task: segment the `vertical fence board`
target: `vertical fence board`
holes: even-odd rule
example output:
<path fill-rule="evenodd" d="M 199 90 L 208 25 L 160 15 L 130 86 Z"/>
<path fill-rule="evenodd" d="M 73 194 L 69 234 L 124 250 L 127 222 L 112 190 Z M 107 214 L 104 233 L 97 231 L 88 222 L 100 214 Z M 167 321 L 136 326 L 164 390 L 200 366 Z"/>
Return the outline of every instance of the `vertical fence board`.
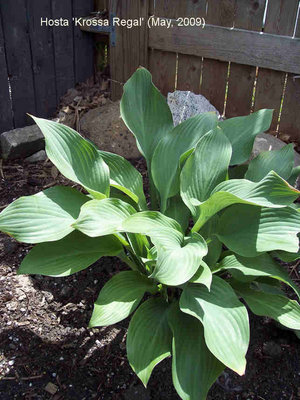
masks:
<path fill-rule="evenodd" d="M 255 100 L 255 111 L 264 108 L 270 108 L 274 109 L 273 119 L 270 129 L 271 133 L 276 134 L 276 130 L 278 122 L 279 113 L 284 86 L 285 78 L 286 73 L 277 71 L 261 68 L 259 69 Z M 298 0 L 290 0 L 288 5 L 284 0 L 269 0 L 264 31 L 264 32 L 268 33 L 292 36 L 293 35 L 298 6 Z"/>
<path fill-rule="evenodd" d="M 36 112 L 39 117 L 46 117 L 54 113 L 56 106 L 56 85 L 55 68 L 52 27 L 41 26 L 41 17 L 47 17 L 51 18 L 52 13 L 50 0 L 45 0 L 42 2 L 39 0 L 30 0 L 27 4 L 27 12 L 29 16 L 28 21 L 30 38 L 34 83 L 36 102 Z"/>
<path fill-rule="evenodd" d="M 153 15 L 154 14 L 154 10 L 155 0 L 149 0 L 149 15 Z"/>
<path fill-rule="evenodd" d="M 182 54 L 178 54 L 177 88 L 179 90 L 189 90 L 199 94 L 200 90 L 200 82 L 202 62 L 202 58 L 200 57 L 191 56 Z M 194 2 L 188 1 L 184 2 L 180 2 L 181 7 L 178 14 L 181 17 L 205 17 L 206 11 L 206 0 L 199 0 L 198 2 Z M 199 27 L 199 33 L 201 36 L 201 27 Z"/>
<path fill-rule="evenodd" d="M 140 27 L 139 36 L 140 39 L 139 44 L 139 64 L 147 68 L 148 66 L 148 31 L 147 20 L 149 16 L 149 0 L 140 0 L 139 7 L 139 12 L 140 16 L 144 17 L 144 22 L 141 28 Z"/>
<path fill-rule="evenodd" d="M 124 81 L 126 81 L 135 71 L 140 65 L 147 67 L 148 60 L 147 62 L 148 51 L 145 50 L 148 48 L 148 40 L 146 19 L 148 16 L 148 0 L 132 0 L 129 2 L 125 2 L 123 16 L 126 20 L 138 18 L 144 18 L 144 22 L 141 26 L 135 27 L 129 29 L 125 27 L 122 28 L 122 33 L 124 44 L 124 66 L 125 70 L 124 75 Z"/>
<path fill-rule="evenodd" d="M 95 0 L 94 3 L 94 7 L 96 11 L 102 11 L 100 10 L 108 9 L 108 0 Z"/>
<path fill-rule="evenodd" d="M 178 56 L 178 65 L 177 88 L 179 90 L 186 90 L 191 91 L 197 94 L 200 93 L 200 83 L 201 73 L 202 61 L 201 57 L 191 56 L 180 54 Z"/>
<path fill-rule="evenodd" d="M 152 75 L 153 82 L 158 88 L 165 96 L 170 92 L 172 92 L 175 90 L 176 68 L 176 53 L 154 50 L 151 49 L 149 53 L 149 68 Z"/>
<path fill-rule="evenodd" d="M 246 115 L 250 113 L 251 109 L 253 90 L 256 74 L 256 67 L 242 65 L 231 62 L 228 86 L 228 94 L 226 108 L 226 117 L 234 117 L 240 115 Z M 260 0 L 256 1 L 252 0 L 239 0 L 236 4 L 234 28 L 237 28 L 258 31 L 262 31 L 264 11 L 265 11 L 266 0 Z"/>
<path fill-rule="evenodd" d="M 228 72 L 228 63 L 210 59 L 204 59 L 203 63 L 201 93 L 220 111 L 221 115 L 223 112 L 225 96 L 227 76 Z M 235 0 L 208 0 L 208 7 L 206 21 L 209 24 L 229 27 L 233 26 L 234 18 L 234 10 Z"/>
<path fill-rule="evenodd" d="M 116 27 L 116 46 L 111 46 L 110 51 L 111 84 L 112 95 L 111 93 L 112 100 L 116 100 L 121 97 L 123 89 L 123 85 L 139 66 L 143 66 L 148 67 L 148 36 L 146 20 L 148 17 L 148 0 L 135 0 L 129 1 L 111 0 L 110 5 L 110 12 L 119 17 L 127 20 L 140 17 L 145 19 L 141 27 L 126 28 L 128 27 Z"/>
<path fill-rule="evenodd" d="M 57 92 L 57 102 L 59 102 L 60 97 L 70 88 L 74 87 L 75 81 L 74 67 L 73 38 L 72 15 L 72 0 L 52 0 L 52 14 L 53 18 L 57 18 L 62 17 L 67 19 L 71 22 L 69 27 L 54 27 L 53 32 L 54 51 L 55 59 L 56 82 Z"/>
<path fill-rule="evenodd" d="M 288 135 L 292 140 L 296 140 L 300 144 L 300 78 L 289 74 L 284 98 L 283 107 L 281 118 L 279 126 L 279 135 Z M 295 37 L 300 38 L 300 15 L 298 15 L 297 28 L 295 35 Z"/>
<path fill-rule="evenodd" d="M 93 75 L 94 71 L 94 61 L 90 54 L 93 54 L 94 44 L 93 37 L 90 33 L 81 31 L 79 26 L 74 26 L 74 36 L 75 78 L 76 83 L 85 81 L 85 80 Z M 73 0 L 73 17 L 81 17 L 88 16 L 93 10 L 93 0 Z"/>
<path fill-rule="evenodd" d="M 123 89 L 124 77 L 124 69 L 123 46 L 123 40 L 122 31 L 121 27 L 115 26 L 116 41 L 116 45 L 110 47 L 110 63 L 111 85 L 111 97 L 113 101 L 120 99 L 122 94 Z M 123 12 L 122 5 L 124 8 L 124 1 L 120 0 L 110 0 L 109 7 L 110 12 L 116 16 L 121 17 Z"/>
<path fill-rule="evenodd" d="M 32 123 L 32 120 L 25 114 L 28 113 L 36 114 L 36 110 L 34 96 L 34 85 L 32 68 L 30 42 L 28 32 L 28 26 L 26 8 L 24 0 L 15 0 L 11 1 L 0 2 L 1 8 L 4 35 L 6 46 L 7 68 L 10 80 L 12 95 L 12 105 L 15 127 L 21 127 Z"/>
<path fill-rule="evenodd" d="M 169 92 L 173 92 L 175 88 L 176 70 L 176 53 L 168 52 L 164 52 L 156 50 L 151 49 L 149 53 L 149 64 L 154 84 L 159 88 L 161 92 L 165 95 Z M 177 7 L 180 1 L 181 0 L 165 0 L 163 1 L 156 1 L 155 4 L 154 15 L 158 17 L 176 18 L 178 15 L 178 9 Z"/>
<path fill-rule="evenodd" d="M 4 42 L 2 25 L 1 10 L 0 11 L 0 135 L 4 131 L 12 129 L 14 127 L 13 123 L 12 106 L 9 91 L 8 79 L 8 75 L 6 63 L 5 46 Z"/>

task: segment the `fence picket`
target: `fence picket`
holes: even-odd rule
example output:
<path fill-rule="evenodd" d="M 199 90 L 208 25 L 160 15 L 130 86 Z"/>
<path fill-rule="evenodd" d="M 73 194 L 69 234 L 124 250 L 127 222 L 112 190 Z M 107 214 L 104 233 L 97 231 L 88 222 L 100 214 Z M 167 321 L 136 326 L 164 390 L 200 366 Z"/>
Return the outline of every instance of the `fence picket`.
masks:
<path fill-rule="evenodd" d="M 31 56 L 30 42 L 28 32 L 28 25 L 25 2 L 22 0 L 17 0 L 13 1 L 0 2 L 6 50 L 7 70 L 10 79 L 12 98 L 12 105 L 15 127 L 21 127 L 33 122 L 25 113 L 36 114 L 36 109 L 34 91 L 34 85 Z"/>
<path fill-rule="evenodd" d="M 300 144 L 300 80 L 299 76 L 289 74 L 283 103 L 283 107 L 282 111 L 281 118 L 279 125 L 279 135 L 288 135 L 292 140 L 296 140 Z M 298 19 L 296 23 L 296 28 L 295 37 L 300 39 L 300 12 L 298 15 Z"/>
<path fill-rule="evenodd" d="M 52 28 L 51 27 L 41 26 L 41 17 L 45 18 L 46 17 L 51 18 L 52 13 L 50 0 L 46 0 L 42 2 L 39 0 L 32 0 L 27 3 L 27 13 L 30 17 L 28 19 L 33 73 L 36 102 L 36 112 L 39 117 L 46 117 L 50 114 L 54 114 L 56 107 L 56 81 L 54 56 Z"/>
<path fill-rule="evenodd" d="M 0 15 L 0 89 L 1 87 L 0 94 L 0 127 L 3 131 L 13 129 L 13 123 L 12 106 L 9 91 L 9 86 L 7 69 L 6 60 L 5 47 L 3 34 L 1 12 Z"/>
<path fill-rule="evenodd" d="M 164 52 L 157 50 L 150 49 L 149 54 L 149 64 L 150 70 L 152 74 L 152 78 L 154 83 L 161 91 L 165 96 L 169 92 L 173 92 L 175 88 L 176 70 L 176 53 L 170 52 Z M 178 16 L 179 6 L 180 0 L 165 0 L 163 1 L 155 1 L 154 14 L 155 16 L 160 17 L 175 18 Z"/>
<path fill-rule="evenodd" d="M 86 81 L 85 80 L 93 75 L 94 71 L 94 64 L 93 59 L 91 55 L 94 51 L 94 43 L 93 36 L 89 33 L 81 31 L 79 26 L 74 26 L 74 46 L 75 68 L 75 83 Z M 94 5 L 93 0 L 72 0 L 73 8 L 73 17 L 81 17 L 88 16 L 93 10 Z"/>
<path fill-rule="evenodd" d="M 74 64 L 74 57 L 73 48 L 74 44 L 73 39 L 73 27 L 71 23 L 69 27 L 56 27 L 53 31 L 53 36 L 55 60 L 56 81 L 57 93 L 57 102 L 59 102 L 60 97 L 69 89 L 73 87 L 75 83 Z M 52 0 L 52 14 L 53 18 L 58 18 L 62 17 L 72 21 L 72 0 Z"/>
<path fill-rule="evenodd" d="M 259 68 L 258 78 L 255 97 L 255 110 L 266 108 L 270 108 L 274 109 L 273 119 L 270 129 L 271 133 L 276 134 L 276 129 L 278 124 L 278 120 L 285 79 L 285 72 L 276 71 L 263 68 Z M 290 0 L 288 5 L 282 0 L 269 0 L 265 23 L 264 32 L 289 36 L 293 35 L 294 28 L 297 14 L 298 4 L 298 0 Z"/>
<path fill-rule="evenodd" d="M 177 88 L 179 90 L 189 90 L 199 94 L 200 90 L 200 83 L 202 63 L 202 58 L 183 54 L 178 54 Z M 197 2 L 180 2 L 181 7 L 178 13 L 181 17 L 205 17 L 206 11 L 206 0 L 200 0 Z M 201 34 L 202 27 L 199 27 L 199 34 Z"/>
<path fill-rule="evenodd" d="M 112 100 L 119 100 L 123 91 L 123 85 L 139 66 L 143 66 L 148 67 L 148 34 L 146 20 L 148 16 L 148 10 L 149 4 L 148 0 L 133 0 L 129 2 L 118 0 L 110 0 L 110 12 L 116 16 L 127 20 L 141 17 L 144 18 L 144 24 L 142 26 L 129 28 L 115 26 L 116 32 L 116 45 L 110 47 L 111 81 L 111 94 Z"/>
<path fill-rule="evenodd" d="M 231 63 L 228 87 L 228 94 L 226 108 L 226 117 L 234 117 L 240 115 L 246 115 L 250 113 L 251 109 L 254 83 L 256 75 L 256 68 L 252 66 L 247 66 L 234 63 Z M 261 31 L 263 23 L 263 18 L 266 4 L 266 0 L 252 1 L 254 0 L 240 0 L 236 3 L 234 27 L 254 31 Z"/>
<path fill-rule="evenodd" d="M 203 63 L 201 92 L 220 112 L 222 115 L 224 106 L 227 76 L 228 72 L 228 63 L 210 59 L 204 59 Z M 229 27 L 233 26 L 235 0 L 208 0 L 208 7 L 206 19 L 206 23 L 209 24 Z"/>

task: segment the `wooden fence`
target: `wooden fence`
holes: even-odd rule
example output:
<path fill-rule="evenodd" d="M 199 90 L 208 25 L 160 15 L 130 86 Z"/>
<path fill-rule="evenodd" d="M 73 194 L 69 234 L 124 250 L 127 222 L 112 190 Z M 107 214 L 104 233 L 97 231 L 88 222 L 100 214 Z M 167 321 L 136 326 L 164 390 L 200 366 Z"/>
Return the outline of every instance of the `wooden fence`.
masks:
<path fill-rule="evenodd" d="M 121 96 L 122 85 L 139 65 L 147 66 L 152 73 L 154 82 L 165 95 L 170 91 L 179 90 L 188 90 L 202 94 L 222 113 L 227 117 L 245 115 L 262 108 L 275 108 L 271 130 L 273 134 L 279 133 L 300 142 L 300 69 L 300 31 L 299 0 L 149 0 L 110 0 L 110 12 L 119 17 L 127 18 L 144 17 L 146 22 L 149 15 L 173 19 L 174 28 L 157 27 L 148 29 L 146 24 L 141 27 L 129 29 L 123 27 L 117 28 L 116 46 L 110 49 L 111 59 L 112 96 L 115 100 Z M 204 29 L 193 26 L 178 26 L 175 20 L 179 17 L 205 17 L 206 25 Z"/>
<path fill-rule="evenodd" d="M 83 81 L 93 74 L 93 36 L 82 31 L 72 23 L 72 18 L 86 16 L 94 9 L 93 0 L 2 0 L 0 4 L 0 132 L 33 123 L 26 113 L 30 113 L 42 117 L 52 117 L 60 98 L 69 88 L 74 87 L 75 83 Z M 70 21 L 69 27 L 49 27 L 41 26 L 41 17 L 56 18 L 62 17 Z"/>

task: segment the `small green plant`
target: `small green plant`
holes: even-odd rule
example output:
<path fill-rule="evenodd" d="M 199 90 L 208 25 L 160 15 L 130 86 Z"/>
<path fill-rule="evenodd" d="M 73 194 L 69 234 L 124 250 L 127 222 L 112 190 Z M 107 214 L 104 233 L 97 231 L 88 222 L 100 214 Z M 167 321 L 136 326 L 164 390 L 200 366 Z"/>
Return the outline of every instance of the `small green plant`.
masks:
<path fill-rule="evenodd" d="M 94 306 L 90 327 L 111 325 L 124 319 L 134 312 L 127 334 L 127 356 L 131 366 L 146 387 L 154 366 L 167 357 L 172 356 L 172 373 L 175 389 L 182 399 L 205 400 L 209 388 L 227 366 L 242 376 L 246 367 L 245 357 L 249 343 L 249 324 L 247 307 L 240 301 L 241 297 L 254 314 L 270 317 L 292 330 L 300 330 L 300 305 L 286 297 L 279 286 L 282 282 L 290 286 L 299 297 L 300 291 L 275 258 L 291 262 L 299 257 L 300 212 L 295 201 L 300 193 L 292 186 L 299 171 L 293 167 L 293 148 L 290 144 L 280 150 L 262 153 L 247 164 L 256 135 L 268 129 L 272 119 L 272 110 L 261 110 L 248 116 L 219 121 L 215 113 L 207 113 L 195 116 L 174 127 L 171 113 L 165 99 L 152 83 L 151 74 L 140 67 L 125 85 L 121 106 L 121 117 L 136 138 L 138 146 L 147 163 L 150 182 L 151 207 L 146 203 L 141 175 L 130 163 L 120 156 L 99 150 L 73 130 L 55 122 L 34 118 L 44 135 L 48 157 L 64 176 L 82 186 L 87 194 L 70 187 L 54 187 L 34 195 L 19 198 L 0 213 L 0 230 L 23 242 L 37 244 L 23 260 L 18 273 L 61 277 L 75 273 L 87 267 L 103 256 L 118 256 L 129 266 L 128 270 L 118 273 L 104 285 Z"/>

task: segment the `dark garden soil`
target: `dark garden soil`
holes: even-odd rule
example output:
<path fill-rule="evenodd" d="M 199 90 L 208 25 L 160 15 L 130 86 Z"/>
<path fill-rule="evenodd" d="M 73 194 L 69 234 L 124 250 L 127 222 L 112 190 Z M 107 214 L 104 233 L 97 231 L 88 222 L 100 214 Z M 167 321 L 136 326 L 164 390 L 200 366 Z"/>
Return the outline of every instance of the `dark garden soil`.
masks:
<path fill-rule="evenodd" d="M 170 370 L 170 359 L 164 361 L 155 370 L 146 391 L 132 371 L 126 359 L 125 347 L 127 320 L 110 327 L 95 329 L 87 328 L 93 304 L 103 284 L 113 275 L 126 267 L 117 258 L 104 258 L 86 270 L 70 277 L 62 278 L 52 278 L 37 276 L 17 276 L 16 272 L 21 260 L 30 249 L 29 245 L 20 244 L 8 237 L 0 233 L 0 400 L 20 399 L 87 400 L 93 399 L 156 400 L 174 400 L 179 398 L 173 388 Z M 245 376 L 241 377 L 227 370 L 213 387 L 208 398 L 212 400 L 247 399 L 265 400 L 300 399 L 300 350 L 299 341 L 292 332 L 280 329 L 276 324 L 267 319 L 251 316 L 251 340 L 248 356 L 248 364 Z M 33 165 L 15 162 L 4 163 L 0 171 L 0 205 L 1 209 L 19 196 L 32 194 L 57 184 L 69 184 L 48 161 Z M 299 266 L 290 267 L 290 272 L 295 279 L 299 279 L 298 272 Z M 135 164 L 145 174 L 144 164 L 140 161 Z"/>

